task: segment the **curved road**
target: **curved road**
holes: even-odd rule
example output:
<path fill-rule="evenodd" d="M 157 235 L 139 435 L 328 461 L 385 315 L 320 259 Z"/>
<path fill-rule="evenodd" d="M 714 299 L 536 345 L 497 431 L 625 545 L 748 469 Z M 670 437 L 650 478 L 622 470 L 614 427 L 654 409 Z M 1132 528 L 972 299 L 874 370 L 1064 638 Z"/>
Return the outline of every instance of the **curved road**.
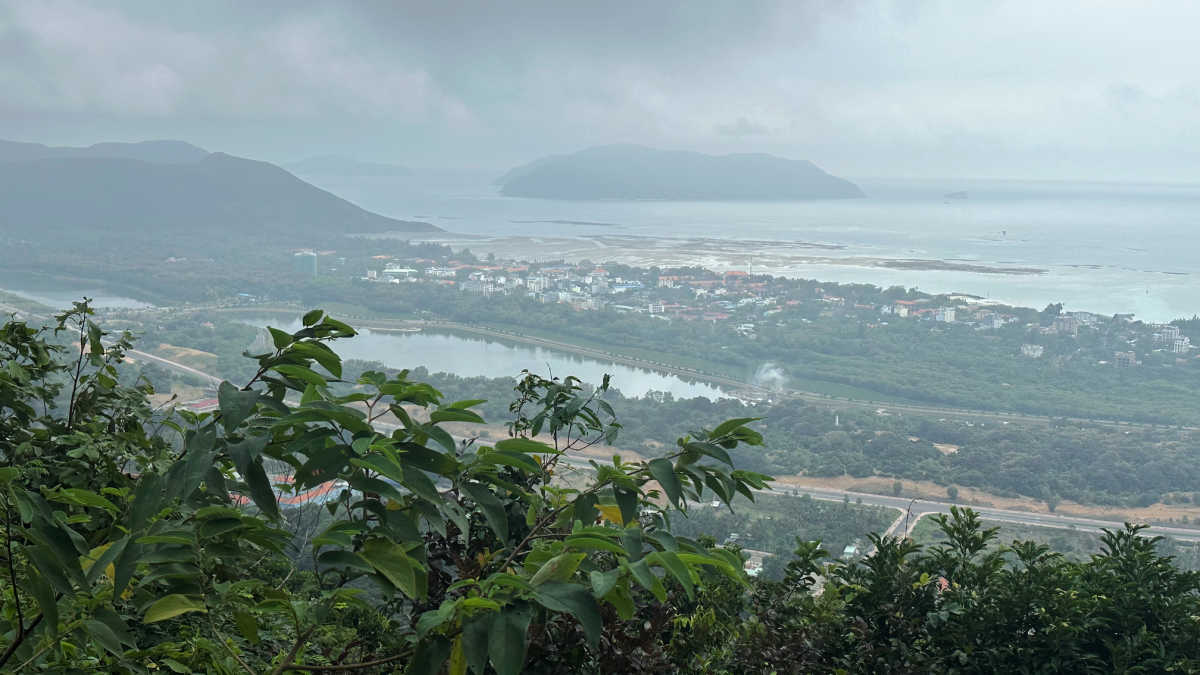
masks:
<path fill-rule="evenodd" d="M 789 483 L 775 482 L 771 494 L 789 495 L 794 491 L 799 496 L 808 495 L 816 499 L 831 501 L 843 501 L 847 496 L 852 500 L 861 499 L 863 504 L 899 509 L 902 513 L 900 521 L 911 512 L 905 534 L 911 533 L 920 517 L 933 514 L 947 514 L 954 504 L 832 489 L 806 487 Z M 1072 529 L 1085 532 L 1098 532 L 1103 528 L 1113 529 L 1123 526 L 1120 522 L 1092 518 L 1028 512 L 967 504 L 960 504 L 979 513 L 985 520 L 1059 529 Z M 1194 543 L 1200 541 L 1200 530 L 1187 528 L 1153 525 L 1146 530 L 1147 534 L 1168 536 L 1176 540 Z M 893 523 L 894 529 L 899 523 Z"/>

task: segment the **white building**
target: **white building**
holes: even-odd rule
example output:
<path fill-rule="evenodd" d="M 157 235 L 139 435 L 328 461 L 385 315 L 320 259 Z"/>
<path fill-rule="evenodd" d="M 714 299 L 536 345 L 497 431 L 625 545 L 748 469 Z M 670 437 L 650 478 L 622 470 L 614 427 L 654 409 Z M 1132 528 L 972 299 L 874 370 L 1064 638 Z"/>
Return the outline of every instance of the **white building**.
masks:
<path fill-rule="evenodd" d="M 1040 358 L 1044 352 L 1044 348 L 1042 345 L 1030 344 L 1021 344 L 1021 355 L 1031 358 Z"/>
<path fill-rule="evenodd" d="M 435 267 L 426 268 L 425 272 L 426 276 L 439 279 L 451 279 L 456 278 L 457 274 L 455 270 L 444 267 Z"/>
<path fill-rule="evenodd" d="M 406 279 L 414 276 L 417 274 L 417 270 L 409 268 L 401 267 L 395 264 L 389 264 L 383 269 L 383 274 L 386 276 L 397 279 Z"/>
<path fill-rule="evenodd" d="M 938 307 L 934 313 L 934 320 L 941 322 L 954 322 L 955 320 L 956 311 L 954 307 Z"/>

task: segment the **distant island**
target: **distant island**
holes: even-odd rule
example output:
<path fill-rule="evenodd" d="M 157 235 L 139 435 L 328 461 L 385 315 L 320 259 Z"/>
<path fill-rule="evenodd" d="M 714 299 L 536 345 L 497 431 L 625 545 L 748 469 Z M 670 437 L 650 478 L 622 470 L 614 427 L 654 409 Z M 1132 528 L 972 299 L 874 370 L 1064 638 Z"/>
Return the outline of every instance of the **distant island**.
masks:
<path fill-rule="evenodd" d="M 11 237 L 35 241 L 82 235 L 173 236 L 203 232 L 210 236 L 243 238 L 250 234 L 281 236 L 394 232 L 432 232 L 441 230 L 428 223 L 398 220 L 372 213 L 306 182 L 276 165 L 205 150 L 179 141 L 153 141 L 138 143 L 104 143 L 81 148 L 49 147 L 41 144 L 0 141 L 0 232 Z"/>
<path fill-rule="evenodd" d="M 517 197 L 576 200 L 797 200 L 857 198 L 866 196 L 859 187 L 846 180 L 829 174 L 808 161 L 787 159 L 765 154 L 708 155 L 690 151 L 668 151 L 632 145 L 611 145 L 592 148 L 571 154 L 550 156 L 511 170 L 497 180 L 502 195 Z"/>

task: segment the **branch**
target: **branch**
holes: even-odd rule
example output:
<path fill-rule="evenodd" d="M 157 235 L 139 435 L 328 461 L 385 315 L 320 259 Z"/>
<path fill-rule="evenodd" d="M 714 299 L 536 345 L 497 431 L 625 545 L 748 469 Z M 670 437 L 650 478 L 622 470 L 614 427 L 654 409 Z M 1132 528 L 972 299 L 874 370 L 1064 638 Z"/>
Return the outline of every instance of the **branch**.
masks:
<path fill-rule="evenodd" d="M 7 552 L 7 564 L 15 607 L 18 621 L 17 626 L 18 629 L 16 639 L 19 640 L 23 638 L 25 631 L 23 612 L 20 599 L 18 593 L 18 585 L 13 560 L 10 510 L 6 501 L 4 506 L 5 514 L 5 540 Z"/>
<path fill-rule="evenodd" d="M 287 667 L 288 670 L 298 670 L 308 672 L 345 671 L 361 670 L 391 663 L 410 657 L 414 650 L 410 649 L 395 655 L 371 661 L 352 664 L 318 665 L 298 665 L 294 664 Z"/>
<path fill-rule="evenodd" d="M 218 631 L 210 613 L 209 618 L 210 626 L 214 634 L 229 653 L 244 670 L 251 675 L 257 675 L 255 670 L 240 657 L 232 648 L 229 644 L 227 639 Z"/>
<path fill-rule="evenodd" d="M 275 669 L 271 671 L 271 675 L 279 675 L 288 669 L 293 669 L 297 667 L 292 664 L 300 649 L 315 629 L 315 626 L 302 633 L 298 633 L 295 641 L 291 649 L 282 662 Z"/>

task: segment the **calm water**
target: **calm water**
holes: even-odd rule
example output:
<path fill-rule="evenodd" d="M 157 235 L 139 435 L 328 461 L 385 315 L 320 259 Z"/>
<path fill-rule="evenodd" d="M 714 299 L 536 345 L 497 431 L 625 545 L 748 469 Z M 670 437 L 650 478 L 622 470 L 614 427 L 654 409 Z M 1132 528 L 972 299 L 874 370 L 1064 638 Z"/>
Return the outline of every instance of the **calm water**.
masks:
<path fill-rule="evenodd" d="M 337 343 L 337 350 L 344 359 L 378 361 L 391 368 L 413 368 L 424 365 L 430 372 L 445 372 L 465 377 L 516 377 L 524 368 L 547 377 L 573 375 L 591 384 L 598 384 L 606 373 L 612 375 L 611 386 L 630 396 L 641 396 L 650 391 L 668 392 L 676 398 L 721 398 L 722 390 L 704 382 L 689 382 L 670 374 L 592 359 L 544 348 L 447 333 L 385 333 L 362 329 L 357 337 Z M 300 321 L 284 322 L 263 319 L 246 322 L 261 327 L 270 325 L 292 332 L 300 329 Z"/>
<path fill-rule="evenodd" d="M 786 268 L 761 270 L 798 277 L 916 287 L 929 292 L 965 292 L 1028 307 L 1063 301 L 1068 308 L 1108 313 L 1131 312 L 1148 321 L 1200 314 L 1200 186 L 947 180 L 941 181 L 857 181 L 869 195 L 868 199 L 801 202 L 575 202 L 498 197 L 492 187 L 478 180 L 428 186 L 406 178 L 334 178 L 323 176 L 309 179 L 365 207 L 397 218 L 426 220 L 456 234 L 541 236 L 619 235 L 816 242 L 844 247 L 833 251 L 814 251 L 815 256 L 840 258 L 853 264 L 801 263 Z M 894 270 L 852 263 L 873 258 L 944 260 L 1002 267 L 1037 267 L 1045 274 L 1024 276 L 957 271 Z M 695 261 L 721 267 L 720 254 Z M 948 192 L 967 191 L 967 199 L 947 199 Z M 530 221 L 570 221 L 609 224 L 605 226 Z M 604 260 L 602 249 L 593 259 Z"/>
<path fill-rule="evenodd" d="M 148 303 L 134 299 L 113 294 L 100 289 L 77 289 L 65 288 L 39 288 L 35 290 L 29 290 L 6 288 L 0 288 L 4 292 L 19 296 L 57 310 L 62 310 L 70 308 L 73 302 L 80 301 L 85 297 L 92 299 L 92 306 L 98 308 L 123 308 L 128 309 L 147 308 L 153 306 Z"/>

